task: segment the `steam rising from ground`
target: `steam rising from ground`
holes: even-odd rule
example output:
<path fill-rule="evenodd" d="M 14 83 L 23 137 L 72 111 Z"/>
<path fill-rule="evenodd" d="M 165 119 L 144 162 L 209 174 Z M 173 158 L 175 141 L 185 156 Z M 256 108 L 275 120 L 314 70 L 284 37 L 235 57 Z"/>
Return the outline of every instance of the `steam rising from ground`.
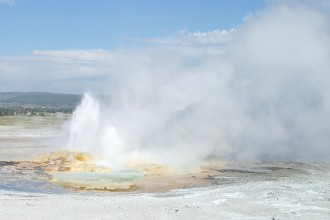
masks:
<path fill-rule="evenodd" d="M 109 73 L 108 87 L 100 92 L 109 96 L 101 97 L 87 93 L 82 102 L 75 111 L 71 122 L 69 147 L 101 154 L 108 162 L 119 166 L 131 161 L 154 162 L 168 164 L 183 164 L 196 163 L 211 157 L 218 157 L 225 160 L 249 161 L 254 160 L 303 161 L 328 161 L 330 157 L 330 68 L 329 55 L 330 49 L 329 18 L 323 12 L 297 4 L 272 6 L 246 20 L 243 25 L 232 32 L 233 36 L 229 43 L 215 45 L 165 46 L 148 47 L 117 51 Z"/>

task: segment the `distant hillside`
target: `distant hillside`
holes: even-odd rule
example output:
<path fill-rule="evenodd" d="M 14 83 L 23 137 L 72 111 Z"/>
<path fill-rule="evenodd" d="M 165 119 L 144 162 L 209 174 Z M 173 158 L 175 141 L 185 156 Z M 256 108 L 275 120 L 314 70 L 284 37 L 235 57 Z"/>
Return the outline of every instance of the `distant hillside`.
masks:
<path fill-rule="evenodd" d="M 59 94 L 55 93 L 33 92 L 23 93 L 21 92 L 0 92 L 0 105 L 9 105 L 14 106 L 12 105 L 23 106 L 38 106 L 43 107 L 41 106 L 52 107 L 58 107 L 62 106 L 71 107 L 75 107 L 80 101 L 82 96 L 81 95 L 73 94 Z"/>
<path fill-rule="evenodd" d="M 0 92 L 0 116 L 11 115 L 45 115 L 48 113 L 54 113 L 58 112 L 71 113 L 80 102 L 82 97 L 81 95 L 73 94 L 59 94 L 55 93 L 33 92 L 24 93 L 20 92 Z"/>

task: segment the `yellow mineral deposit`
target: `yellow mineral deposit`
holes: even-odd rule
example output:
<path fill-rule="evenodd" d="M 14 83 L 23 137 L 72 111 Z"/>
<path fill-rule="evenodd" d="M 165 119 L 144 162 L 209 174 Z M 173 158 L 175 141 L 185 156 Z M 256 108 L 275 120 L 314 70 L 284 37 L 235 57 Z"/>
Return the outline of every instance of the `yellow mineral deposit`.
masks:
<path fill-rule="evenodd" d="M 45 172 L 60 171 L 65 171 L 96 172 L 111 172 L 110 168 L 106 166 L 99 165 L 98 166 L 96 162 L 100 160 L 97 156 L 90 153 L 84 152 L 80 152 L 69 150 L 60 150 L 47 155 L 42 157 L 41 161 L 45 166 Z"/>
<path fill-rule="evenodd" d="M 154 174 L 158 174 L 173 173 L 174 171 L 174 170 L 169 168 L 169 167 L 163 165 L 155 164 L 141 164 L 139 165 L 135 165 L 135 166 L 131 168 L 133 168 L 142 173 L 146 175 Z"/>

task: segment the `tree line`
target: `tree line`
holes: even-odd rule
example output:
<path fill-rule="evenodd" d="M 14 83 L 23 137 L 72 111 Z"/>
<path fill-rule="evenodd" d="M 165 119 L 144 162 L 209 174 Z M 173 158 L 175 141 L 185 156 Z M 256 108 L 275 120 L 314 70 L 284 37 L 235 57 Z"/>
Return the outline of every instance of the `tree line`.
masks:
<path fill-rule="evenodd" d="M 8 116 L 21 115 L 34 116 L 32 115 L 46 116 L 52 113 L 63 113 L 68 114 L 72 113 L 74 109 L 72 108 L 50 108 L 34 107 L 36 108 L 28 107 L 30 108 L 24 107 L 1 107 L 0 110 L 0 116 Z"/>

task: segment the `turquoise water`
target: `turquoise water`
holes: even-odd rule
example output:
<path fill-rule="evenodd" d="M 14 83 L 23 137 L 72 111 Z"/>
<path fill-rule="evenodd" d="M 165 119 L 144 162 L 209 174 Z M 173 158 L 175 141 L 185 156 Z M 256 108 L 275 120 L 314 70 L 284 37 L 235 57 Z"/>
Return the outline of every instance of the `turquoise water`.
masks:
<path fill-rule="evenodd" d="M 143 174 L 134 170 L 118 170 L 120 171 L 108 172 L 80 172 L 76 171 L 70 172 L 53 172 L 49 173 L 54 177 L 55 183 L 59 183 L 64 185 L 78 188 L 83 187 L 94 189 L 115 189 L 122 190 L 129 189 L 133 182 L 138 179 L 143 177 Z"/>

